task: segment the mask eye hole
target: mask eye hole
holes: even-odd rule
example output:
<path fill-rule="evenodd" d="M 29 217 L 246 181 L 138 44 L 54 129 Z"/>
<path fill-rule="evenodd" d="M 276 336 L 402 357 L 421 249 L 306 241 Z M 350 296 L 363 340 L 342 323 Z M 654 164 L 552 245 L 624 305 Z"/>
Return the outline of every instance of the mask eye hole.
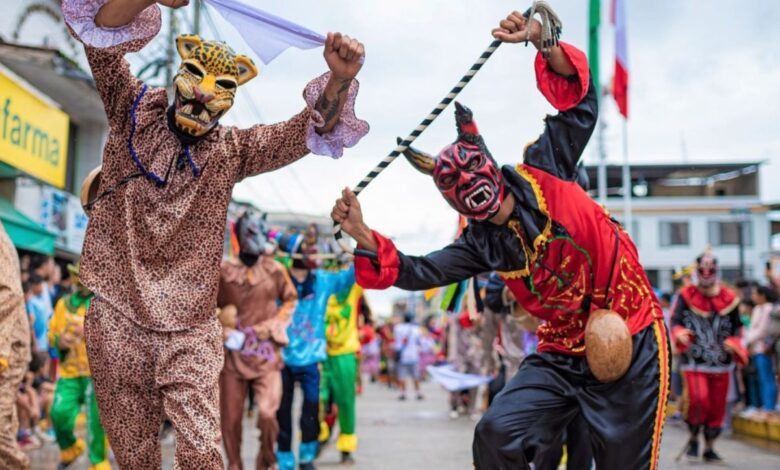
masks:
<path fill-rule="evenodd" d="M 223 89 L 228 90 L 233 90 L 237 88 L 237 83 L 234 81 L 225 79 L 221 79 L 216 81 L 217 86 Z"/>
<path fill-rule="evenodd" d="M 471 171 L 475 170 L 481 165 L 482 161 L 482 159 L 480 155 L 475 155 L 470 159 L 468 161 L 466 167 L 467 170 Z"/>
<path fill-rule="evenodd" d="M 458 181 L 459 176 L 457 171 L 441 176 L 439 180 L 441 187 L 446 189 L 450 188 L 455 185 Z"/>
<path fill-rule="evenodd" d="M 196 78 L 201 79 L 205 76 L 202 70 L 195 65 L 191 63 L 185 63 L 184 65 L 188 72 L 195 76 Z"/>

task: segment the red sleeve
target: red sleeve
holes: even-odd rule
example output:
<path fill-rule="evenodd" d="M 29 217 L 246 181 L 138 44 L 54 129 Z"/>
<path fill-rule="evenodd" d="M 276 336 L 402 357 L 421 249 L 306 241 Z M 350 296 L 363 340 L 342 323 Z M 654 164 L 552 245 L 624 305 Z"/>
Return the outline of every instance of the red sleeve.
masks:
<path fill-rule="evenodd" d="M 358 284 L 362 287 L 368 289 L 385 289 L 391 287 L 398 280 L 400 263 L 397 250 L 392 241 L 386 238 L 374 231 L 372 231 L 374 238 L 378 245 L 377 255 L 379 259 L 373 260 L 363 256 L 357 256 L 355 259 L 356 279 Z"/>
<path fill-rule="evenodd" d="M 690 346 L 690 342 L 686 343 L 681 341 L 681 337 L 688 334 L 687 329 L 680 325 L 672 326 L 672 338 L 677 351 L 683 353 L 687 351 Z"/>
<path fill-rule="evenodd" d="M 724 342 L 724 346 L 727 346 L 727 348 L 733 355 L 736 362 L 740 365 L 744 367 L 748 364 L 749 357 L 747 349 L 743 346 L 740 337 L 736 336 L 732 336 L 727 338 Z"/>
<path fill-rule="evenodd" d="M 590 74 L 587 58 L 582 51 L 567 43 L 560 42 L 560 47 L 577 72 L 577 77 L 565 77 L 552 70 L 541 52 L 537 53 L 535 64 L 535 68 L 538 88 L 552 106 L 561 111 L 566 111 L 576 106 L 585 96 L 589 88 Z"/>

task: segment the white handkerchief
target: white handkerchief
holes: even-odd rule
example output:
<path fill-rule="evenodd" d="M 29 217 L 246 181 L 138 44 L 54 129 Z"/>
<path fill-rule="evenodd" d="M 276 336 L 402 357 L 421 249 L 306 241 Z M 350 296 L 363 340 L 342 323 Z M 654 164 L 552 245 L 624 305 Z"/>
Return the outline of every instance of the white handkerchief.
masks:
<path fill-rule="evenodd" d="M 232 351 L 239 351 L 243 346 L 246 338 L 246 334 L 241 331 L 237 330 L 233 330 L 228 337 L 224 344 L 226 348 Z"/>

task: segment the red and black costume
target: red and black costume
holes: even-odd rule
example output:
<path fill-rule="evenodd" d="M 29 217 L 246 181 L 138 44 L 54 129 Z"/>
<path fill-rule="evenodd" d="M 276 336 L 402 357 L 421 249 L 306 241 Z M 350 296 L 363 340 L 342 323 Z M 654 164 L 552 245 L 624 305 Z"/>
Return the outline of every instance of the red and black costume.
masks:
<path fill-rule="evenodd" d="M 684 416 L 691 432 L 691 439 L 696 440 L 701 429 L 707 440 L 714 440 L 720 434 L 726 410 L 728 389 L 735 358 L 743 363 L 747 361 L 747 353 L 741 345 L 741 323 L 738 310 L 740 300 L 733 290 L 721 285 L 715 287 L 715 295 L 706 295 L 704 290 L 694 284 L 680 288 L 672 319 L 672 336 L 680 353 L 680 367 L 684 380 Z"/>
<path fill-rule="evenodd" d="M 497 176 L 480 168 L 493 162 L 466 108 L 458 107 L 459 141 L 441 152 L 435 165 L 417 150 L 410 160 L 419 168 L 425 165 L 452 206 L 464 214 L 451 199 L 458 196 L 472 213 L 470 224 L 453 244 L 422 257 L 408 256 L 398 251 L 390 240 L 374 232 L 378 247 L 378 260 L 356 257 L 357 278 L 362 287 L 383 289 L 394 285 L 412 291 L 450 284 L 481 273 L 498 271 L 521 305 L 545 323 L 539 328 L 539 353 L 527 357 L 519 371 L 497 397 L 477 427 L 473 446 L 476 468 L 528 468 L 535 455 L 549 447 L 568 423 L 582 415 L 590 428 L 598 468 L 655 468 L 667 399 L 669 353 L 661 310 L 638 258 L 636 248 L 627 233 L 577 184 L 577 164 L 597 122 L 597 98 L 584 53 L 568 44 L 559 44 L 578 74 L 565 78 L 552 70 L 541 53 L 536 56 L 535 68 L 539 90 L 560 113 L 546 118 L 543 134 L 525 150 L 523 164 L 503 167 Z M 594 379 L 585 359 L 584 331 L 590 312 L 607 307 L 624 317 L 633 338 L 632 364 L 625 376 L 607 385 Z M 486 220 L 495 212 L 478 212 L 495 205 L 495 198 L 504 199 L 510 192 L 517 203 L 507 223 L 499 226 Z M 448 168 L 461 168 L 456 190 L 466 194 L 449 195 L 445 190 L 454 179 L 442 179 Z M 474 182 L 462 175 L 470 171 L 470 178 L 483 178 Z M 472 161 L 471 152 L 483 155 Z"/>

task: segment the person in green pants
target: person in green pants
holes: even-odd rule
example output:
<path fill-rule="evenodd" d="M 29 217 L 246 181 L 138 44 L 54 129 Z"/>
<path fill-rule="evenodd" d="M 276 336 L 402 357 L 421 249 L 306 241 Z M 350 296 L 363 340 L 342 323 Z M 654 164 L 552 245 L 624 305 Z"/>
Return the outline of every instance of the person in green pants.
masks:
<path fill-rule="evenodd" d="M 62 297 L 57 304 L 49 326 L 49 343 L 59 353 L 60 363 L 60 378 L 57 383 L 51 413 L 51 418 L 60 452 L 60 469 L 68 468 L 84 451 L 86 446 L 84 441 L 76 437 L 74 431 L 76 420 L 81 410 L 82 405 L 86 405 L 87 413 L 90 470 L 111 470 L 108 460 L 108 448 L 104 432 L 100 423 L 88 361 L 83 329 L 84 319 L 93 295 L 88 289 L 79 282 L 79 265 L 69 265 L 68 269 L 71 275 L 75 291 Z"/>
<path fill-rule="evenodd" d="M 356 284 L 349 289 L 330 296 L 325 318 L 328 359 L 323 363 L 320 395 L 321 403 L 327 405 L 332 401 L 337 407 L 340 433 L 335 446 L 341 453 L 341 463 L 355 463 L 352 455 L 357 449 L 357 437 L 355 433 L 356 409 L 355 405 L 357 372 L 357 353 L 360 348 L 358 329 L 358 315 L 363 302 L 363 289 Z M 323 420 L 321 424 L 320 442 L 326 442 L 330 436 L 330 426 Z"/>

